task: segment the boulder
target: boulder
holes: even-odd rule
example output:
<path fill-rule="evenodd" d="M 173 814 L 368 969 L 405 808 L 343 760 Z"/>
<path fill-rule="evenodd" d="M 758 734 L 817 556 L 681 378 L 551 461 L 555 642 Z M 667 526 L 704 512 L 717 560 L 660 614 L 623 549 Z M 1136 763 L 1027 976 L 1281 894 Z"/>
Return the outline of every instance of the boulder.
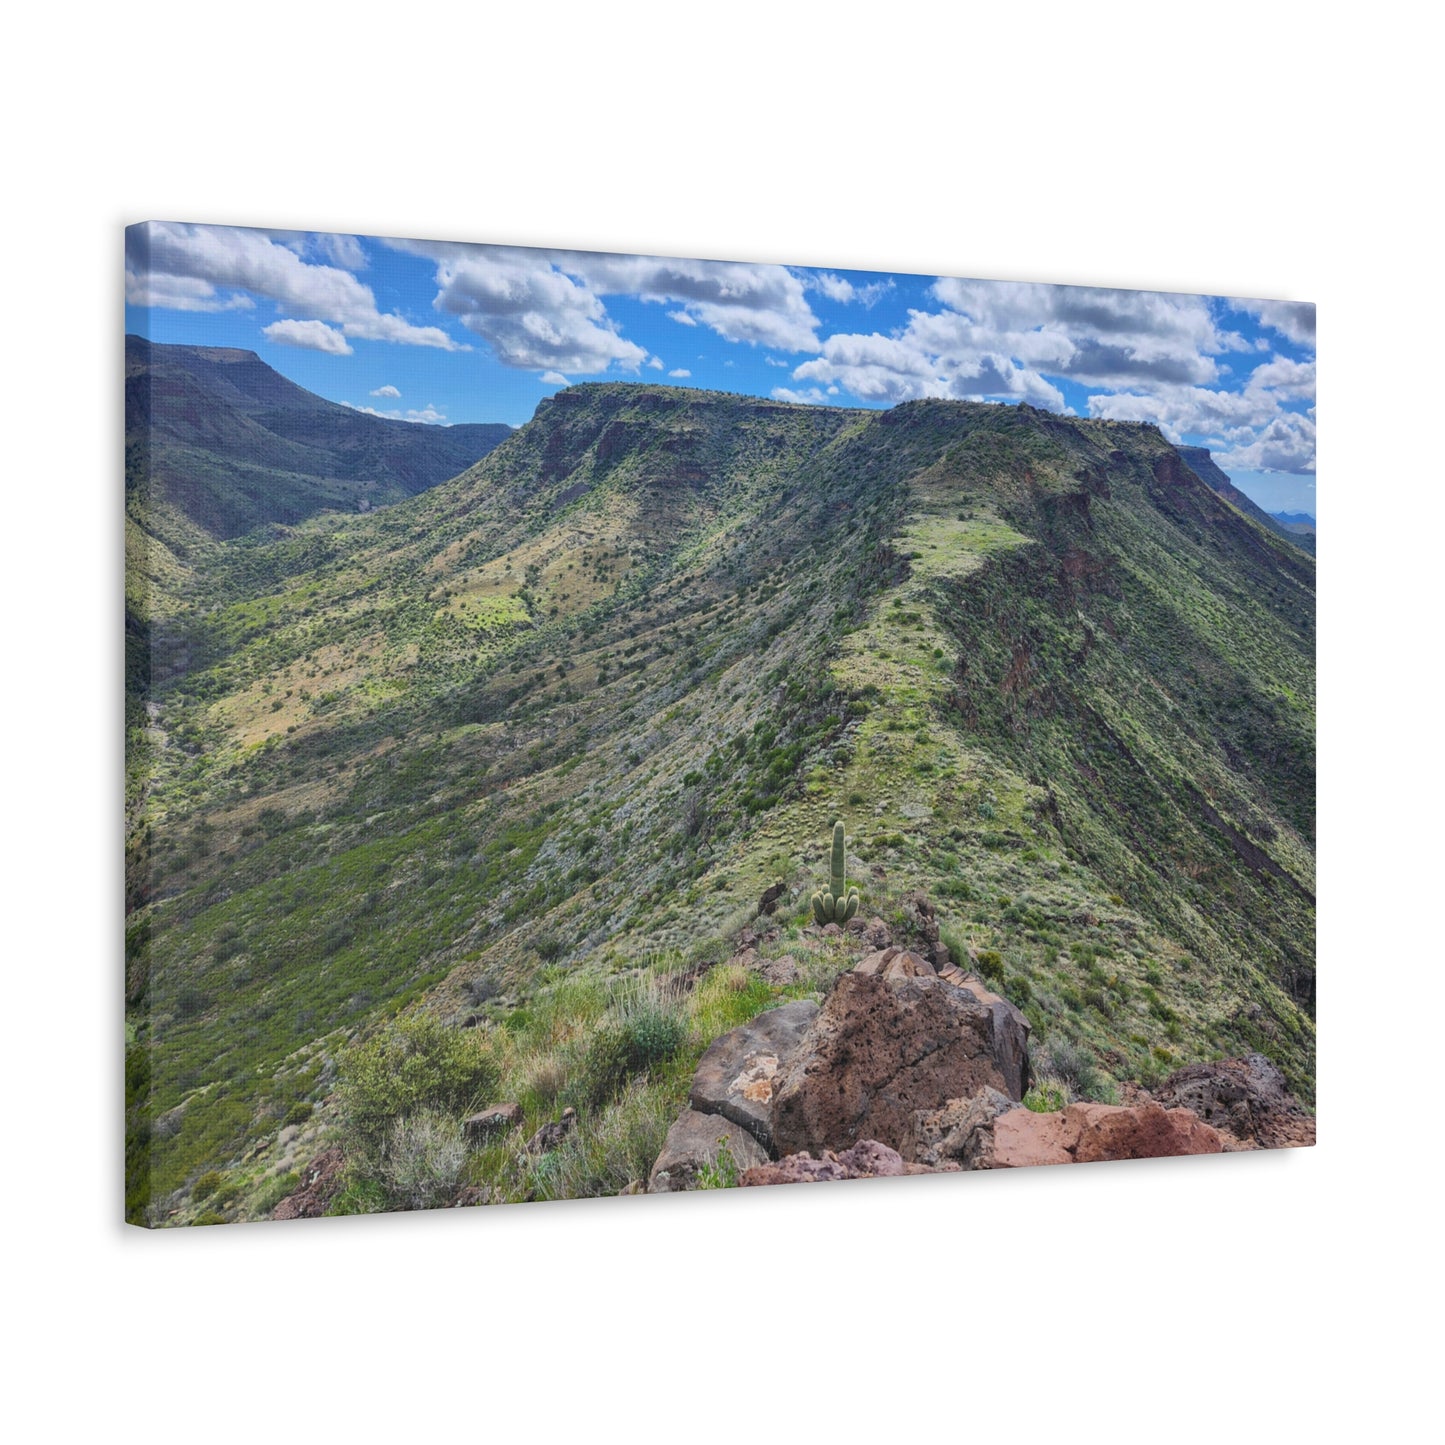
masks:
<path fill-rule="evenodd" d="M 860 1141 L 849 1149 L 840 1153 L 825 1149 L 821 1158 L 815 1159 L 806 1151 L 787 1156 L 775 1163 L 764 1162 L 747 1170 L 740 1180 L 741 1186 L 752 1187 L 790 1183 L 826 1182 L 852 1179 L 902 1176 L 908 1171 L 902 1158 L 896 1151 L 877 1141 L 869 1139 Z"/>
<path fill-rule="evenodd" d="M 1058 1113 L 1035 1113 L 1021 1108 L 999 1115 L 993 1122 L 993 1146 L 991 1156 L 985 1155 L 974 1167 L 1002 1168 L 1218 1153 L 1225 1151 L 1221 1135 L 1186 1108 L 1164 1109 L 1154 1102 L 1130 1107 L 1077 1103 Z"/>
<path fill-rule="evenodd" d="M 689 1101 L 691 1109 L 703 1114 L 721 1115 L 744 1128 L 770 1153 L 772 1146 L 770 1111 L 775 1081 L 782 1069 L 791 1061 L 811 1023 L 819 1013 L 818 1005 L 808 1000 L 800 1000 L 762 1014 L 715 1040 L 702 1056 L 693 1079 Z"/>
<path fill-rule="evenodd" d="M 1242 1149 L 1308 1146 L 1314 1144 L 1314 1121 L 1288 1090 L 1282 1073 L 1264 1056 L 1255 1052 L 1242 1058 L 1187 1066 L 1172 1074 L 1155 1096 L 1164 1107 L 1189 1108 L 1202 1120 L 1228 1137 L 1227 1143 Z"/>
<path fill-rule="evenodd" d="M 854 972 L 867 975 L 878 975 L 901 950 L 892 946 L 885 946 L 865 956 L 854 967 Z"/>
<path fill-rule="evenodd" d="M 779 899 L 783 896 L 785 889 L 781 883 L 773 883 L 762 895 L 759 904 L 759 913 L 769 915 L 774 913 Z"/>
<path fill-rule="evenodd" d="M 799 971 L 796 959 L 791 955 L 783 955 L 775 959 L 759 961 L 756 965 L 754 971 L 765 980 L 777 986 L 785 986 L 796 981 Z"/>
<path fill-rule="evenodd" d="M 662 1149 L 650 1172 L 647 1193 L 686 1191 L 696 1188 L 698 1172 L 705 1166 L 715 1163 L 726 1146 L 739 1175 L 753 1167 L 767 1162 L 767 1153 L 746 1130 L 732 1121 L 717 1114 L 706 1114 L 690 1109 L 683 1112 L 670 1128 Z"/>
<path fill-rule="evenodd" d="M 791 1062 L 780 1073 L 770 1105 L 774 1153 L 846 1149 L 862 1138 L 877 1139 L 898 1149 L 911 1147 L 916 1112 L 942 1109 L 951 1100 L 969 1098 L 990 1086 L 1014 1099 L 1022 1098 L 1026 1071 L 1018 1068 L 1017 1057 L 1026 1058 L 1028 1023 L 1018 1015 L 1017 1037 L 998 1050 L 996 1010 L 967 991 L 930 975 L 885 981 L 875 975 L 851 972 L 841 976 Z"/>
<path fill-rule="evenodd" d="M 872 948 L 879 949 L 887 947 L 891 941 L 891 934 L 887 924 L 881 918 L 874 916 L 868 920 L 864 932 L 866 940 Z"/>
<path fill-rule="evenodd" d="M 1011 1096 L 1021 1099 L 1028 1089 L 1030 1081 L 1030 1066 L 1028 1050 L 1029 1023 L 1020 1010 L 1006 999 L 990 990 L 976 975 L 965 975 L 958 986 L 968 991 L 982 1004 L 989 1008 L 993 1019 L 995 1051 L 1010 1087 Z"/>
<path fill-rule="evenodd" d="M 971 1098 L 950 1101 L 940 1110 L 917 1112 L 914 1117 L 913 1135 L 903 1153 L 910 1162 L 934 1166 L 952 1162 L 965 1169 L 983 1168 L 993 1152 L 993 1123 L 998 1116 L 1017 1108 L 1017 1102 L 995 1088 L 986 1088 Z"/>
<path fill-rule="evenodd" d="M 547 1123 L 540 1127 L 528 1141 L 525 1147 L 527 1153 L 537 1155 L 547 1153 L 559 1147 L 576 1125 L 576 1110 L 569 1106 L 563 1112 L 559 1120 Z"/>
<path fill-rule="evenodd" d="M 506 1132 L 522 1122 L 523 1110 L 514 1101 L 495 1105 L 470 1116 L 463 1121 L 464 1136 L 469 1145 L 477 1145 Z"/>

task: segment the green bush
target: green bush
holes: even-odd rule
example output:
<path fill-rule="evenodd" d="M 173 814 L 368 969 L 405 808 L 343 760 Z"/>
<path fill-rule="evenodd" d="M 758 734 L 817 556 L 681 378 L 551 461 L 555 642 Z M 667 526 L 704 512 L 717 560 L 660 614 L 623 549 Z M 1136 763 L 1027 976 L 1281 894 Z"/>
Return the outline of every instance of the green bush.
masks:
<path fill-rule="evenodd" d="M 653 1069 L 675 1055 L 687 1039 L 687 1024 L 683 1009 L 654 986 L 644 986 L 624 998 L 603 1020 L 587 1045 L 581 1072 L 582 1102 L 594 1107 L 616 1097 L 630 1079 Z"/>
<path fill-rule="evenodd" d="M 391 1024 L 384 1032 L 348 1050 L 340 1059 L 338 1091 L 344 1143 L 348 1151 L 378 1155 L 395 1120 L 428 1109 L 462 1116 L 484 1106 L 498 1085 L 499 1070 L 479 1030 L 451 1030 L 430 1015 L 417 1015 Z"/>
<path fill-rule="evenodd" d="M 991 982 L 1002 983 L 1005 973 L 1003 958 L 997 951 L 989 950 L 979 953 L 977 960 L 977 970 L 983 978 Z"/>
<path fill-rule="evenodd" d="M 1028 1091 L 1023 1100 L 1024 1107 L 1033 1112 L 1058 1112 L 1068 1104 L 1068 1089 L 1060 1080 L 1041 1079 Z"/>
<path fill-rule="evenodd" d="M 305 1124 L 313 1114 L 313 1105 L 306 1101 L 296 1101 L 288 1110 L 282 1121 L 282 1127 Z"/>
<path fill-rule="evenodd" d="M 197 1200 L 205 1198 L 215 1193 L 221 1186 L 223 1182 L 223 1176 L 219 1171 L 211 1170 L 202 1174 L 194 1183 L 191 1190 L 192 1197 Z"/>

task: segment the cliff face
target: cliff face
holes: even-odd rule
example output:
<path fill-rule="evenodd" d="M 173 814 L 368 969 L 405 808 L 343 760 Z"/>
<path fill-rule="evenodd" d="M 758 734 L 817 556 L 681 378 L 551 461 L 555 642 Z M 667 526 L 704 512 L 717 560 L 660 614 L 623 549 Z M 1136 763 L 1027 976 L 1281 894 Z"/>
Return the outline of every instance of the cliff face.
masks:
<path fill-rule="evenodd" d="M 1175 449 L 1190 467 L 1209 487 L 1239 510 L 1310 554 L 1315 556 L 1315 534 L 1313 528 L 1303 529 L 1287 524 L 1260 508 L 1235 486 L 1227 475 L 1217 466 L 1207 448 L 1180 446 Z"/>
<path fill-rule="evenodd" d="M 324 1101 L 339 1033 L 367 1029 L 401 1001 L 526 1032 L 561 980 L 722 953 L 769 888 L 783 930 L 808 928 L 807 901 L 836 817 L 848 820 L 849 866 L 869 915 L 906 914 L 920 891 L 937 907 L 933 941 L 990 959 L 1041 1038 L 1087 1052 L 1120 1087 L 1192 1062 L 1259 1049 L 1307 1096 L 1313 1073 L 1313 559 L 1234 509 L 1155 429 L 981 404 L 918 401 L 885 413 L 812 408 L 649 385 L 594 385 L 559 392 L 530 423 L 461 475 L 375 515 L 321 515 L 276 537 L 212 542 L 194 575 L 193 608 L 171 622 L 176 659 L 152 689 L 150 762 L 133 855 L 148 876 L 131 923 L 131 1007 L 144 1109 L 174 1122 L 146 1143 L 157 1195 L 271 1137 L 296 1100 Z M 799 984 L 781 968 L 764 990 L 822 987 L 826 958 Z"/>

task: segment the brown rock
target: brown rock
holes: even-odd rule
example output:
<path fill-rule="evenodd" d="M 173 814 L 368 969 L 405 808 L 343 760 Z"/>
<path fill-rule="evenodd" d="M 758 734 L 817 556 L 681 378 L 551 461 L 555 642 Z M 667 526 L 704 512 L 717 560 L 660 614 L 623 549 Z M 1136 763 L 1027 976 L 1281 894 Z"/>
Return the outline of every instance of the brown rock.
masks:
<path fill-rule="evenodd" d="M 507 1102 L 490 1107 L 465 1119 L 463 1125 L 465 1138 L 469 1144 L 476 1145 L 509 1130 L 522 1122 L 524 1112 L 516 1102 Z"/>
<path fill-rule="evenodd" d="M 298 1189 L 278 1202 L 272 1212 L 272 1218 L 278 1220 L 320 1217 L 340 1188 L 341 1174 L 344 1161 L 341 1149 L 331 1148 L 314 1158 L 302 1173 L 302 1184 Z"/>
<path fill-rule="evenodd" d="M 706 1165 L 714 1164 L 726 1147 L 739 1175 L 752 1167 L 767 1163 L 768 1155 L 747 1131 L 732 1121 L 717 1114 L 704 1114 L 690 1109 L 683 1112 L 671 1127 L 649 1176 L 648 1193 L 677 1192 L 696 1188 L 698 1172 Z"/>
<path fill-rule="evenodd" d="M 930 962 L 919 954 L 909 951 L 904 951 L 895 954 L 882 969 L 880 976 L 886 980 L 936 976 L 935 970 Z"/>
<path fill-rule="evenodd" d="M 699 1113 L 720 1115 L 744 1127 L 766 1150 L 771 1151 L 771 1106 L 776 1078 L 793 1057 L 819 1010 L 811 1000 L 800 1000 L 762 1014 L 715 1040 L 703 1055 L 694 1074 L 690 1094 L 690 1107 Z"/>
<path fill-rule="evenodd" d="M 847 1148 L 861 1138 L 873 1138 L 900 1148 L 911 1146 L 915 1112 L 942 1108 L 951 1099 L 970 1098 L 985 1087 L 994 1087 L 1016 1099 L 1024 1087 L 1016 1067 L 1010 1072 L 996 1051 L 994 1010 L 968 993 L 935 977 L 912 977 L 887 982 L 873 975 L 850 972 L 841 976 L 791 1064 L 782 1072 L 773 1096 L 771 1116 L 773 1145 L 778 1153 Z M 1028 1024 L 1020 1018 L 1020 1049 L 1026 1050 Z"/>
<path fill-rule="evenodd" d="M 1241 1149 L 1311 1146 L 1315 1141 L 1314 1120 L 1288 1091 L 1283 1075 L 1264 1055 L 1253 1053 L 1242 1058 L 1187 1066 L 1172 1074 L 1155 1096 L 1163 1106 L 1187 1108 L 1228 1137 L 1228 1142 Z"/>
<path fill-rule="evenodd" d="M 784 888 L 781 883 L 775 883 L 765 890 L 761 897 L 759 904 L 759 913 L 770 915 L 774 913 L 779 899 L 783 896 Z"/>
<path fill-rule="evenodd" d="M 576 1118 L 576 1109 L 569 1107 L 562 1112 L 561 1119 L 542 1125 L 525 1145 L 526 1152 L 530 1154 L 544 1154 L 558 1148 L 575 1126 Z"/>
<path fill-rule="evenodd" d="M 891 934 L 887 925 L 882 919 L 875 916 L 868 920 L 865 931 L 865 937 L 870 946 L 876 949 L 886 948 L 891 942 Z"/>
<path fill-rule="evenodd" d="M 1055 1113 L 1034 1113 L 1020 1108 L 1000 1115 L 993 1122 L 993 1155 L 978 1167 L 1005 1168 L 1217 1153 L 1225 1149 L 1222 1136 L 1187 1109 L 1164 1109 L 1155 1104 L 1127 1107 L 1080 1103 Z"/>
<path fill-rule="evenodd" d="M 758 975 L 774 985 L 785 986 L 795 981 L 799 973 L 797 961 L 792 955 L 783 955 L 775 959 L 761 961 L 754 967 Z"/>
<path fill-rule="evenodd" d="M 1016 1109 L 1018 1104 L 996 1088 L 986 1088 L 971 1098 L 950 1101 L 940 1110 L 915 1113 L 911 1147 L 904 1150 L 905 1157 L 917 1163 L 936 1167 L 949 1161 L 965 1169 L 989 1168 L 993 1150 L 993 1122 L 1000 1115 Z"/>
<path fill-rule="evenodd" d="M 867 955 L 855 965 L 854 972 L 869 975 L 879 975 L 888 964 L 901 951 L 895 947 L 887 946 Z"/>
<path fill-rule="evenodd" d="M 872 1139 L 861 1141 L 842 1153 L 825 1150 L 821 1158 L 815 1159 L 806 1151 L 787 1156 L 775 1163 L 763 1163 L 746 1171 L 740 1180 L 741 1186 L 752 1187 L 788 1183 L 804 1183 L 880 1177 L 900 1177 L 908 1171 L 898 1152 Z"/>

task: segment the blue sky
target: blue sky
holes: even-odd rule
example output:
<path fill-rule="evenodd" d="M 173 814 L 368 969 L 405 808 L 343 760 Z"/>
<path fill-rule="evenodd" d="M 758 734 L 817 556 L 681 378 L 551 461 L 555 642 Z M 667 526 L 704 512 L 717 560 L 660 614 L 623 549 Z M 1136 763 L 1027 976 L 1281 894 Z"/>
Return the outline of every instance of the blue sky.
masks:
<path fill-rule="evenodd" d="M 254 349 L 276 370 L 325 398 L 422 424 L 528 421 L 540 399 L 573 382 L 601 379 L 651 380 L 825 405 L 884 407 L 923 395 L 1021 402 L 1064 413 L 1153 421 L 1173 440 L 1207 446 L 1241 489 L 1267 509 L 1315 512 L 1315 318 L 1312 304 L 867 272 L 148 222 L 127 231 L 126 328 L 157 341 Z"/>

